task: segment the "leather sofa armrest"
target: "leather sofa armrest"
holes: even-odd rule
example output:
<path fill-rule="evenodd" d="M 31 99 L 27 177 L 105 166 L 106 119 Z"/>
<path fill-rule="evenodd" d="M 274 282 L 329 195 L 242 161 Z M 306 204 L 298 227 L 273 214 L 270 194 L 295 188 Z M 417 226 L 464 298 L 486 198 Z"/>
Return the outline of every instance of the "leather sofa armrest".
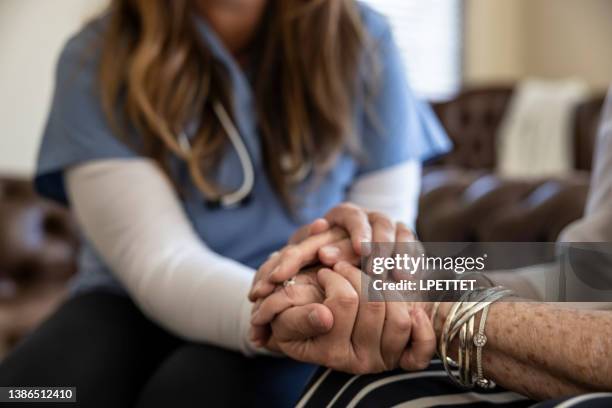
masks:
<path fill-rule="evenodd" d="M 529 180 L 507 180 L 493 174 L 463 170 L 431 169 L 424 175 L 417 227 L 417 232 L 421 240 L 431 242 L 467 242 L 554 241 L 565 226 L 581 217 L 588 192 L 589 179 L 587 174 L 578 173 L 567 179 Z"/>

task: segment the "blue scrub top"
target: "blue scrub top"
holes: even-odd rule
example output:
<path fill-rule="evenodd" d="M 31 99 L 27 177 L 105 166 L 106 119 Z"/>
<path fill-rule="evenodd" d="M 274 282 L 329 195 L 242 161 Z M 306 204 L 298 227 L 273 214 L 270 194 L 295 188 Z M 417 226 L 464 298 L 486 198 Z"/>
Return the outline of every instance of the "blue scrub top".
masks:
<path fill-rule="evenodd" d="M 345 199 L 346 192 L 357 176 L 415 159 L 423 161 L 448 151 L 452 146 L 428 105 L 415 98 L 408 84 L 406 72 L 387 20 L 369 7 L 360 3 L 361 14 L 367 31 L 377 45 L 380 70 L 379 90 L 369 109 L 374 109 L 377 122 L 373 126 L 367 118 L 363 100 L 356 100 L 356 129 L 366 156 L 362 163 L 347 153 L 340 156 L 332 170 L 313 188 L 306 182 L 298 190 L 301 205 L 293 216 L 286 212 L 265 175 L 260 138 L 256 124 L 256 113 L 253 89 L 246 75 L 203 19 L 196 18 L 200 35 L 229 73 L 234 94 L 236 123 L 253 162 L 255 171 L 255 185 L 249 201 L 235 208 L 209 208 L 201 192 L 191 182 L 185 165 L 177 160 L 176 182 L 184 188 L 183 206 L 200 238 L 214 251 L 256 269 L 274 251 L 285 245 L 291 234 L 300 226 L 320 216 Z M 93 160 L 138 158 L 139 154 L 118 139 L 109 126 L 101 107 L 97 85 L 97 76 L 100 53 L 100 40 L 107 18 L 101 17 L 86 26 L 66 44 L 57 66 L 55 92 L 39 155 L 35 184 L 41 194 L 68 205 L 63 182 L 63 171 L 71 166 Z M 80 260 L 80 272 L 76 280 L 76 290 L 104 289 L 123 290 L 88 241 L 84 239 Z M 243 173 L 235 150 L 229 148 L 218 171 L 218 182 L 232 190 L 241 184 Z"/>

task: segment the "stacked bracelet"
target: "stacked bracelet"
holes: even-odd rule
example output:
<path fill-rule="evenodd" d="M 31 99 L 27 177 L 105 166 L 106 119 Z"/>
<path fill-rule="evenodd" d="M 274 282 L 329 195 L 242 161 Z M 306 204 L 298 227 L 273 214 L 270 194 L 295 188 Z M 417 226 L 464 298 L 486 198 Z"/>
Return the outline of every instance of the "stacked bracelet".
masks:
<path fill-rule="evenodd" d="M 483 370 L 482 365 L 482 348 L 486 345 L 487 341 L 487 337 L 484 333 L 489 307 L 487 306 L 483 309 L 479 325 L 479 330 L 477 334 L 474 338 L 473 344 L 476 348 L 476 360 L 477 368 L 476 377 L 475 381 L 476 385 L 482 388 L 490 389 L 495 387 L 495 383 L 491 380 L 484 378 Z"/>
<path fill-rule="evenodd" d="M 454 383 L 463 387 L 470 388 L 476 386 L 484 388 L 495 388 L 495 382 L 484 378 L 482 363 L 482 351 L 487 342 L 485 330 L 489 306 L 493 303 L 513 293 L 509 290 L 499 286 L 490 288 L 482 288 L 464 293 L 458 301 L 453 304 L 443 325 L 438 344 L 438 352 L 445 370 Z M 458 335 L 459 345 L 456 362 L 448 356 L 448 348 Z M 435 323 L 440 303 L 436 301 L 432 310 L 432 322 Z M 474 332 L 476 315 L 482 311 L 478 327 L 478 333 Z M 472 357 L 475 353 L 475 371 Z M 453 368 L 459 369 L 457 374 L 453 373 Z"/>

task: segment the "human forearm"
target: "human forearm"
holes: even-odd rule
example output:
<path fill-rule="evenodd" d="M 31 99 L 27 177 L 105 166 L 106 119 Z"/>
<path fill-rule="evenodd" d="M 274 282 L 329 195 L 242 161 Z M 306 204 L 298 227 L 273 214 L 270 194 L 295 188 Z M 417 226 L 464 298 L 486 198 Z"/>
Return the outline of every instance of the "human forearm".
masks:
<path fill-rule="evenodd" d="M 486 327 L 487 343 L 483 351 L 483 366 L 486 377 L 492 379 L 506 388 L 530 395 L 535 398 L 546 398 L 572 394 L 599 389 L 612 389 L 611 373 L 612 365 L 606 356 L 612 351 L 612 317 L 606 312 L 572 310 L 549 304 L 511 301 L 504 301 L 493 304 L 490 309 Z M 436 329 L 438 338 L 446 315 L 451 304 L 442 304 L 437 320 Z"/>
<path fill-rule="evenodd" d="M 247 297 L 252 277 L 252 270 L 234 261 L 219 255 L 207 248 L 193 230 L 168 180 L 153 163 L 145 160 L 121 161 L 117 160 L 86 164 L 68 171 L 66 180 L 73 209 L 87 237 L 91 240 L 103 259 L 124 285 L 135 301 L 149 317 L 176 334 L 194 341 L 201 341 L 249 353 L 253 351 L 248 341 L 250 306 Z"/>
<path fill-rule="evenodd" d="M 525 363 L 503 353 L 493 350 L 483 352 L 483 360 L 484 374 L 485 378 L 493 379 L 496 383 L 505 388 L 529 397 L 536 400 L 544 400 L 564 396 L 581 394 L 593 390 L 582 385 L 577 384 L 540 368 L 534 363 Z"/>

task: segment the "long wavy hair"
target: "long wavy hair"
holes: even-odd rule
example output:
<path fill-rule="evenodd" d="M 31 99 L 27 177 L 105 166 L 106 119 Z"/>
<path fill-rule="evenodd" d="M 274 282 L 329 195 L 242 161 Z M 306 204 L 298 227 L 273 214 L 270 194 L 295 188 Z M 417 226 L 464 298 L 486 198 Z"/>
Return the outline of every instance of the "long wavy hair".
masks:
<path fill-rule="evenodd" d="M 110 7 L 110 22 L 104 38 L 100 72 L 100 88 L 103 108 L 111 124 L 122 134 L 129 128 L 137 131 L 144 154 L 155 159 L 168 172 L 170 157 L 177 156 L 187 162 L 193 183 L 209 198 L 219 198 L 224 188 L 214 183 L 214 170 L 221 158 L 228 140 L 213 110 L 213 101 L 220 101 L 234 117 L 229 75 L 201 39 L 194 24 L 195 0 L 114 0 Z M 252 57 L 257 124 L 261 134 L 265 171 L 273 187 L 286 204 L 291 204 L 291 194 L 297 174 L 304 166 L 312 166 L 316 171 L 326 172 L 342 149 L 359 149 L 354 129 L 354 99 L 361 90 L 359 65 L 363 58 L 367 38 L 354 0 L 269 0 L 253 48 L 256 55 Z M 182 150 L 178 136 L 191 121 L 198 124 L 189 151 Z"/>

